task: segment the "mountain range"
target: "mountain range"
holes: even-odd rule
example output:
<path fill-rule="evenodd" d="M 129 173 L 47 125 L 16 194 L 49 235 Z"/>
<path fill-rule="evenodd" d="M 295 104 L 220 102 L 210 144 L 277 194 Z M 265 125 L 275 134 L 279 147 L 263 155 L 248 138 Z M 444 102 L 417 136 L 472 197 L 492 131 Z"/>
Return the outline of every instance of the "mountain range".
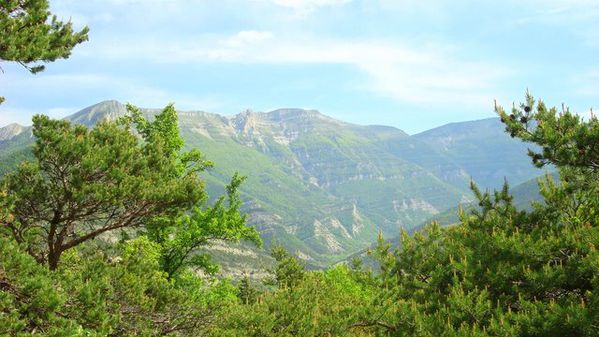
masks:
<path fill-rule="evenodd" d="M 265 113 L 248 111 L 229 117 L 201 111 L 179 111 L 180 132 L 188 148 L 197 148 L 216 166 L 204 175 L 210 195 L 215 197 L 223 193 L 223 187 L 236 171 L 248 177 L 242 189 L 242 196 L 245 201 L 243 211 L 249 213 L 249 223 L 258 229 L 266 243 L 279 242 L 310 264 L 320 267 L 345 258 L 372 244 L 380 230 L 387 237 L 396 236 L 401 228 L 412 229 L 428 219 L 473 198 L 467 186 L 472 178 L 483 188 L 499 188 L 506 178 L 512 185 L 524 182 L 543 173 L 531 165 L 526 153 L 527 145 L 506 135 L 498 118 L 449 124 L 411 136 L 395 127 L 355 125 L 331 118 L 315 110 L 293 109 L 280 109 Z M 0 175 L 8 172 L 20 161 L 31 157 L 30 146 L 33 141 L 30 127 L 13 124 L 0 129 Z M 126 113 L 126 106 L 116 101 L 105 101 L 84 109 L 65 119 L 89 126 L 105 118 L 113 119 Z M 142 109 L 150 117 L 158 109 Z"/>

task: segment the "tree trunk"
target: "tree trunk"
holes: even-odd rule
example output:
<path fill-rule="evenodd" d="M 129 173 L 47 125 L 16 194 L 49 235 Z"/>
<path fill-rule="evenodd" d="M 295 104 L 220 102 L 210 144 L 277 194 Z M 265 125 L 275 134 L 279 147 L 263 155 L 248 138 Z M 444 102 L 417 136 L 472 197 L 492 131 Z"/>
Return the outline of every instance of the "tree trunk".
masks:
<path fill-rule="evenodd" d="M 58 266 L 60 258 L 62 252 L 58 250 L 53 252 L 48 255 L 48 268 L 52 271 L 56 270 Z"/>

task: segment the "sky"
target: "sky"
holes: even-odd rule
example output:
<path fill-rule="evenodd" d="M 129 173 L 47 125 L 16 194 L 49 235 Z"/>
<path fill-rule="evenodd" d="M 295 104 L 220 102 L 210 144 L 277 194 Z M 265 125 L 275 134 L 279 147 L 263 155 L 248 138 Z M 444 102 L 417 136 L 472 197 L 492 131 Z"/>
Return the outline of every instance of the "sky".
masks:
<path fill-rule="evenodd" d="M 394 126 L 412 134 L 448 123 L 494 117 L 494 100 L 507 107 L 522 100 L 526 90 L 551 105 L 567 104 L 572 110 L 584 114 L 594 107 L 599 109 L 599 0 L 513 0 L 491 1 L 439 0 L 50 0 L 51 9 L 60 19 L 72 21 L 75 27 L 90 26 L 89 41 L 76 47 L 69 59 L 48 63 L 45 72 L 33 75 L 17 64 L 0 61 L 0 94 L 7 98 L 0 108 L 0 126 L 15 122 L 28 125 L 32 115 L 43 113 L 59 119 L 103 100 L 114 99 L 144 107 L 159 108 L 173 101 L 179 110 L 201 110 L 231 116 L 247 109 L 263 112 L 286 107 L 316 109 L 332 117 L 352 123 Z"/>

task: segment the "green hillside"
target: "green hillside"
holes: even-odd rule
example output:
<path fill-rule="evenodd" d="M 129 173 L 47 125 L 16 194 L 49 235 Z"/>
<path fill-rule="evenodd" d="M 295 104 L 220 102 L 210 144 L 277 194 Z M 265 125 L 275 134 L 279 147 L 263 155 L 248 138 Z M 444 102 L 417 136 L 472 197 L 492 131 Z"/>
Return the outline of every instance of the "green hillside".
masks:
<path fill-rule="evenodd" d="M 532 145 L 522 143 L 520 140 L 511 138 L 505 133 L 503 125 L 497 117 L 470 122 L 452 123 L 417 134 L 412 137 L 428 145 L 438 154 L 446 158 L 462 169 L 468 176 L 473 178 L 478 185 L 484 188 L 500 188 L 506 178 L 514 186 L 541 174 L 541 171 L 530 164 L 530 160 L 527 155 L 527 148 Z"/>

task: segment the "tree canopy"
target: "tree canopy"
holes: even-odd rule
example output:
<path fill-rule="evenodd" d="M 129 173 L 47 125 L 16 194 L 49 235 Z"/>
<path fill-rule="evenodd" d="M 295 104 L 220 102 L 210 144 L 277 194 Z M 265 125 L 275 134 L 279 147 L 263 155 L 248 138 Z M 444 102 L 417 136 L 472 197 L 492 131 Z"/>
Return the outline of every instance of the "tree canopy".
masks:
<path fill-rule="evenodd" d="M 74 30 L 71 22 L 62 22 L 50 13 L 48 0 L 8 0 L 0 2 L 0 60 L 17 62 L 32 73 L 43 71 L 45 66 L 39 62 L 45 63 L 69 57 L 73 48 L 77 45 L 87 40 L 89 28 L 85 27 L 78 32 Z M 0 103 L 5 99 L 1 96 Z"/>

